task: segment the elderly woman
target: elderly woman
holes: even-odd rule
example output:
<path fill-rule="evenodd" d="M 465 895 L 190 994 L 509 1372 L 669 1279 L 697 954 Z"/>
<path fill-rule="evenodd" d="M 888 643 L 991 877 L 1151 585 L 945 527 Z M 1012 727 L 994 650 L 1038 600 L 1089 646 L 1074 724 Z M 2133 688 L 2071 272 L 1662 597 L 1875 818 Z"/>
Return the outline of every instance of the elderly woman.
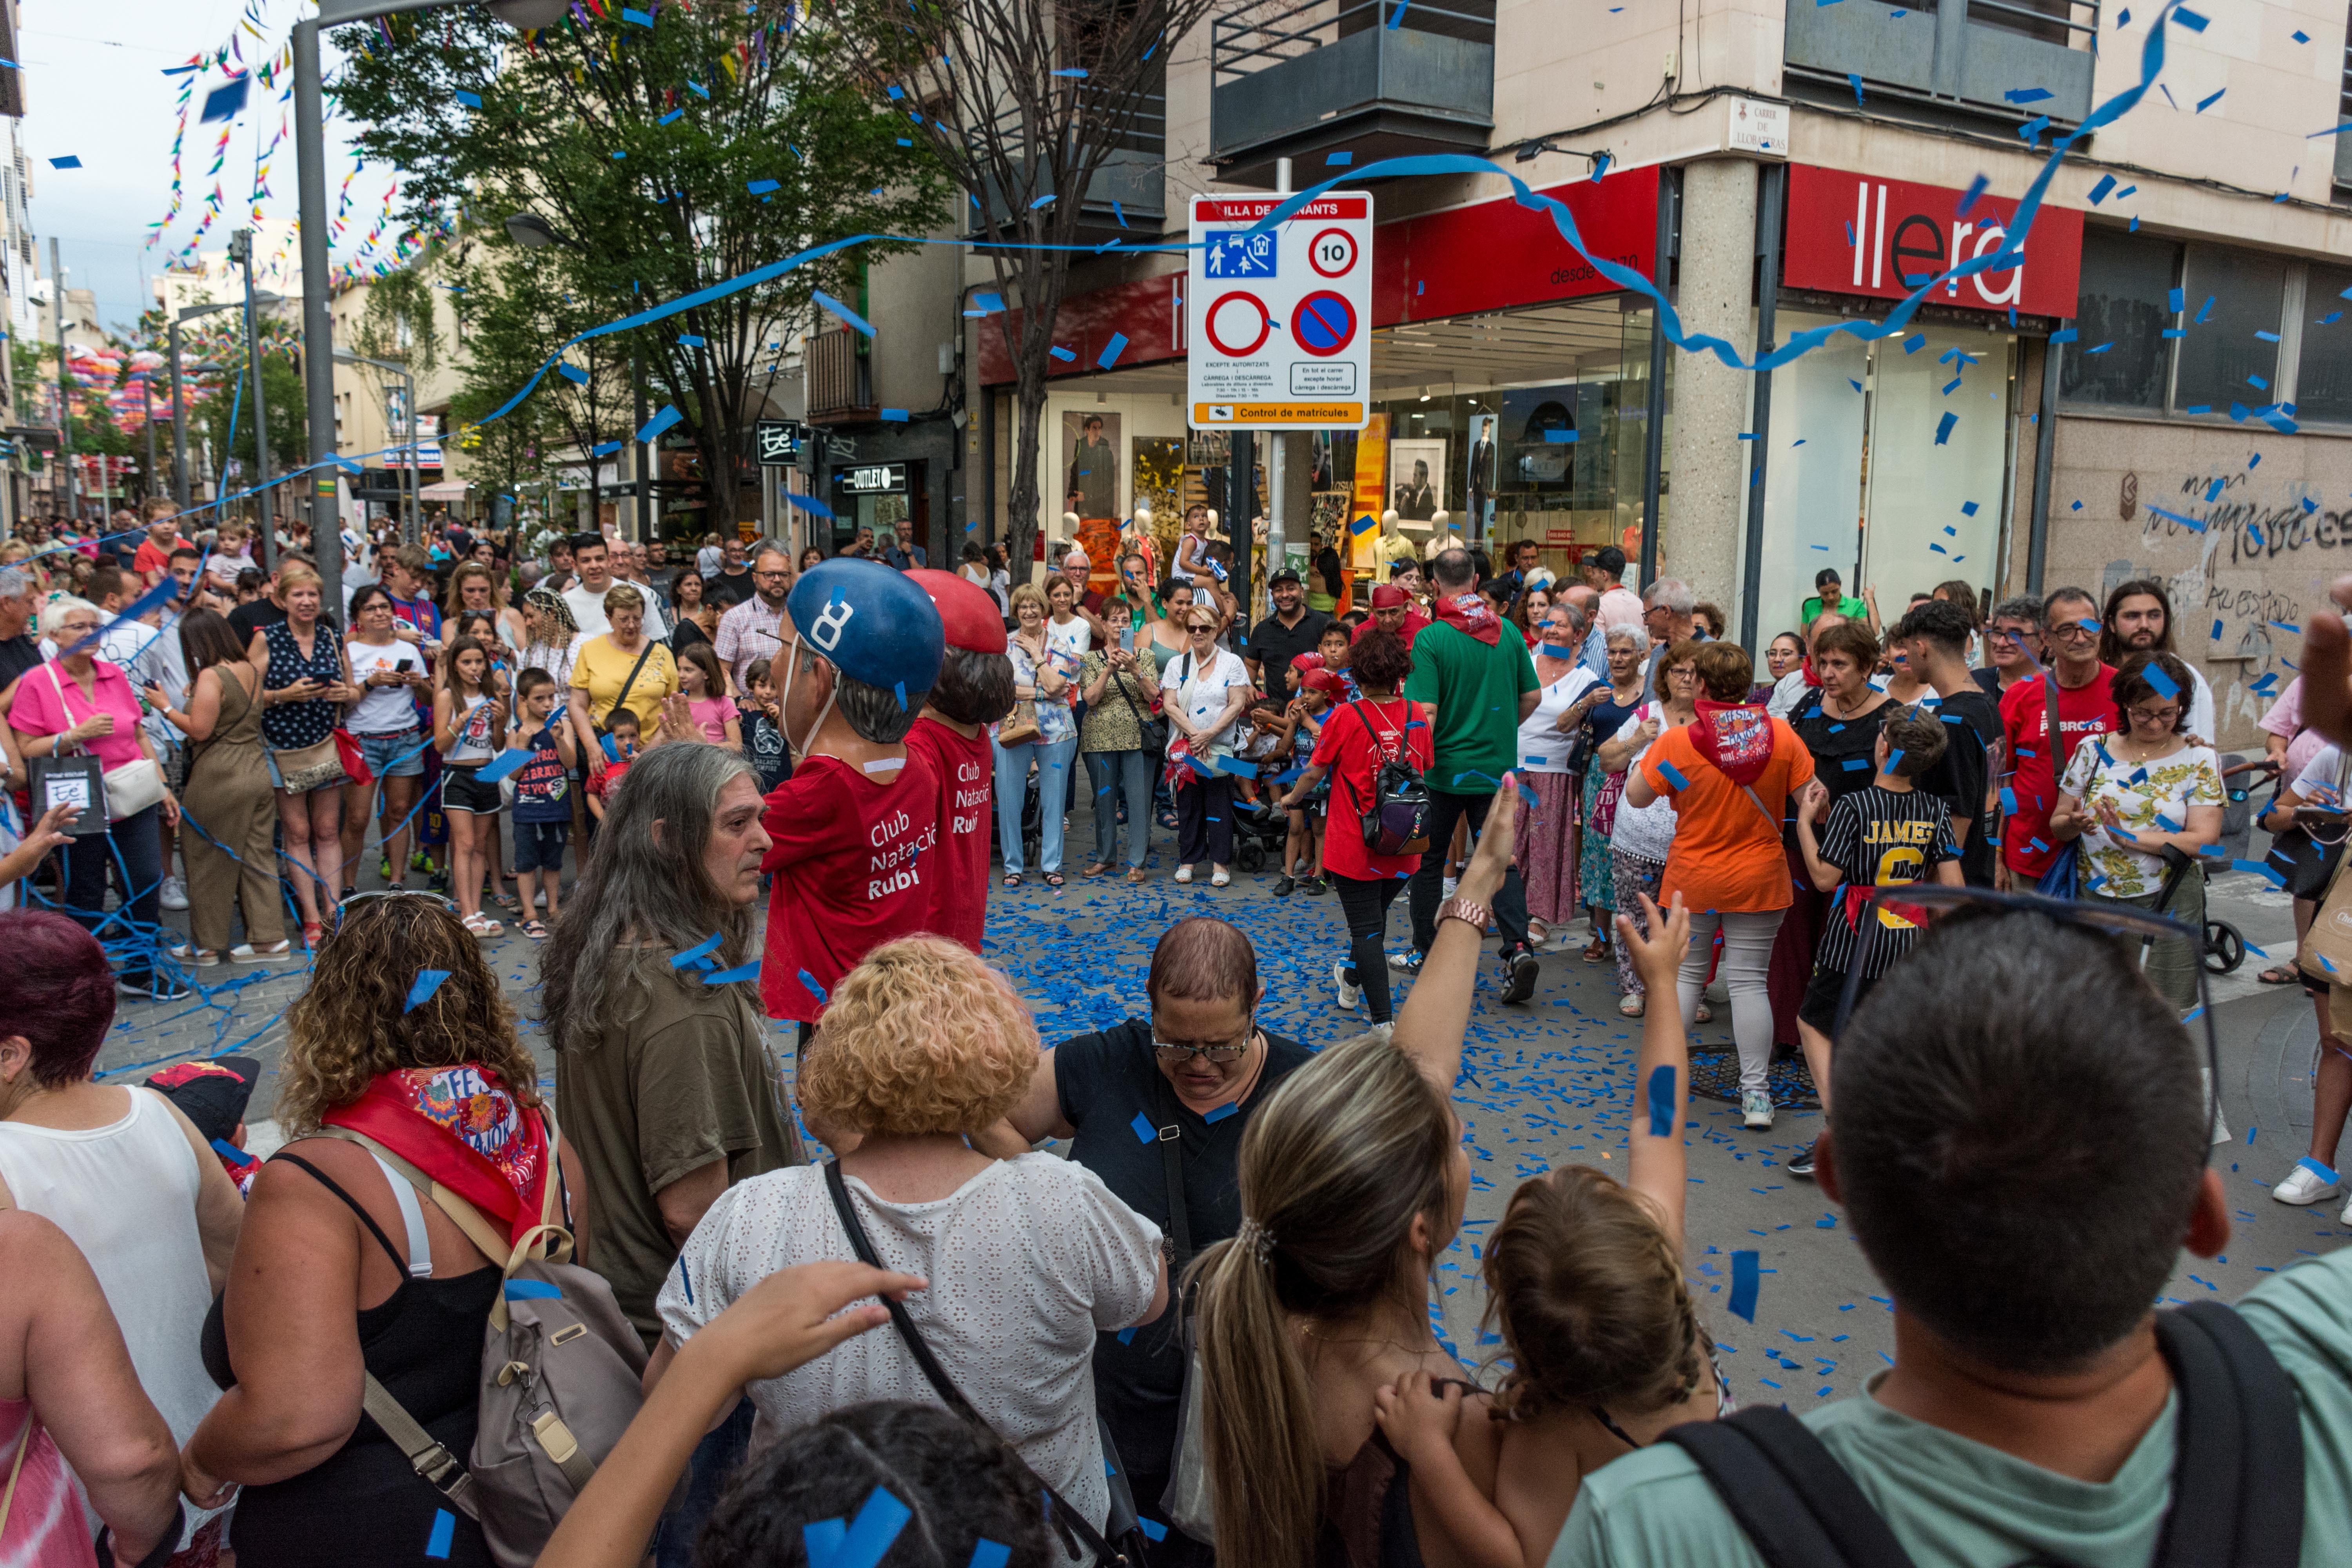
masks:
<path fill-rule="evenodd" d="M 358 1131 L 446 1188 L 462 1189 L 478 1219 L 500 1238 L 524 1237 L 551 1205 L 563 1213 L 554 1141 L 530 1052 L 516 1037 L 513 1008 L 449 902 L 435 894 L 362 895 L 348 906 L 319 955 L 311 986 L 290 1007 L 276 1114 L 289 1142 L 256 1176 L 225 1293 L 205 1325 L 204 1363 L 226 1390 L 184 1448 L 183 1480 L 192 1500 L 218 1504 L 241 1482 L 229 1544 L 248 1563 L 362 1563 L 377 1560 L 352 1531 L 362 1520 L 369 1542 L 443 1542 L 436 1558 L 485 1567 L 492 1561 L 479 1525 L 457 1511 L 373 1419 L 362 1421 L 363 1376 L 374 1378 L 449 1453 L 468 1455 L 476 1435 L 478 1384 L 472 1348 L 480 1342 L 508 1256 L 485 1253 L 436 1196 L 422 1201 L 392 1165 L 346 1132 Z M 412 1000 L 418 974 L 443 975 L 424 1002 Z"/>
<path fill-rule="evenodd" d="M 1647 635 L 1640 625 L 1621 623 L 1605 628 L 1606 683 L 1595 685 L 1565 710 L 1557 724 L 1563 731 L 1581 728 L 1591 754 L 1584 773 L 1584 826 L 1578 872 L 1579 895 L 1591 914 L 1593 936 L 1581 955 L 1587 963 L 1607 963 L 1612 957 L 1611 923 L 1616 906 L 1610 842 L 1616 811 L 1628 780 L 1622 760 L 1613 771 L 1603 764 L 1602 749 L 1647 698 L 1643 671 L 1648 650 Z"/>
<path fill-rule="evenodd" d="M 1661 800 L 1638 807 L 1621 800 L 1613 826 L 1611 845 L 1612 882 L 1621 910 L 1637 932 L 1647 938 L 1651 933 L 1643 896 L 1655 902 L 1675 837 L 1676 819 L 1673 803 Z M 1664 731 L 1684 728 L 1696 720 L 1696 653 L 1701 645 L 1695 639 L 1668 646 L 1654 662 L 1650 699 L 1601 750 L 1603 766 L 1637 771 L 1652 745 Z M 1624 944 L 1616 949 L 1622 1016 L 1643 1017 L 1646 1005 L 1646 985 Z M 1696 1015 L 1697 1022 L 1711 1021 L 1711 1013 L 1703 1000 Z"/>
<path fill-rule="evenodd" d="M 836 985 L 812 1047 L 803 1055 L 798 1087 L 809 1121 L 857 1135 L 836 1166 L 797 1166 L 758 1175 L 722 1193 L 694 1230 L 657 1298 L 666 1334 L 646 1377 L 656 1386 L 683 1346 L 737 1299 L 782 1268 L 852 1256 L 842 1211 L 863 1231 L 883 1268 L 933 1282 L 905 1300 L 913 1324 L 952 1383 L 1048 1486 L 1099 1530 L 1108 1512 L 1106 1464 L 1095 1421 L 1094 1363 L 1099 1336 L 1154 1322 L 1168 1302 L 1160 1230 L 1134 1213 L 1085 1164 L 1038 1152 L 994 1160 L 966 1142 L 998 1124 L 1032 1087 L 1040 1052 L 1034 1020 L 1003 977 L 947 939 L 918 935 L 877 946 Z M 876 1332 L 848 1341 L 818 1362 L 745 1388 L 770 1431 L 785 1436 L 843 1407 L 875 1400 L 940 1401 L 900 1335 Z"/>
<path fill-rule="evenodd" d="M 1026 783 L 1033 761 L 1036 764 L 1041 806 L 1041 856 L 1044 882 L 1056 889 L 1063 886 L 1064 802 L 1066 777 L 1079 742 L 1073 707 L 1085 637 L 1057 639 L 1048 617 L 1046 596 L 1026 583 L 1010 595 L 1018 626 L 1008 640 L 1008 655 L 1013 667 L 1015 713 L 992 730 L 994 790 L 1005 888 L 1020 887 L 1024 871 L 1022 827 Z M 1066 615 L 1068 602 L 1066 579 L 1055 578 Z M 1008 730 L 1016 737 L 1009 744 L 1003 737 Z"/>
<path fill-rule="evenodd" d="M 16 911 L 0 915 L 0 1015 L 10 1020 L 0 1042 L 0 1209 L 23 1209 L 55 1223 L 87 1259 L 127 1342 L 131 1368 L 178 1443 L 186 1443 L 217 1396 L 198 1353 L 205 1306 L 226 1277 L 245 1211 L 235 1184 L 202 1134 L 163 1095 L 147 1088 L 97 1083 L 91 1069 L 115 1017 L 115 985 L 105 953 L 92 935 L 54 912 Z M 219 1526 L 206 1521 L 197 1531 L 216 1539 Z M 79 1562 L 90 1562 L 85 1536 Z"/>
<path fill-rule="evenodd" d="M 355 889 L 372 806 L 381 800 L 382 874 L 394 889 L 402 886 L 408 868 L 409 818 L 426 769 L 423 754 L 428 741 L 418 721 L 415 693 L 430 688 L 434 679 L 430 662 L 417 647 L 418 633 L 397 629 L 391 595 L 382 584 L 367 584 L 355 590 L 348 602 L 352 627 L 345 652 L 361 697 L 345 717 L 345 728 L 359 746 L 374 781 L 345 784 L 341 832 L 346 896 Z"/>
<path fill-rule="evenodd" d="M 21 755 L 29 760 L 92 752 L 108 777 L 105 792 L 111 825 L 77 836 L 65 849 L 64 904 L 76 920 L 93 931 L 109 929 L 124 959 L 119 983 L 124 994 L 166 1001 L 187 995 L 186 985 L 154 964 L 156 943 L 149 938 L 159 921 L 162 864 L 159 822 L 179 823 L 179 805 L 166 786 L 154 745 L 142 725 L 140 700 L 125 670 L 95 657 L 102 613 L 85 600 L 54 599 L 42 611 L 42 632 L 58 654 L 18 679 L 9 719 Z M 128 921 L 109 927 L 105 903 L 109 868 L 120 859 Z M 54 800 L 34 802 L 44 812 Z"/>
<path fill-rule="evenodd" d="M 1576 660 L 1585 635 L 1576 606 L 1565 601 L 1547 607 L 1531 625 L 1528 638 L 1539 684 L 1538 706 L 1519 725 L 1516 772 L 1536 795 L 1536 809 L 1519 815 L 1515 855 L 1528 892 L 1531 942 L 1544 951 L 1558 951 L 1577 911 L 1578 826 L 1577 778 L 1573 772 L 1576 721 L 1561 724 L 1572 706 L 1583 701 L 1585 714 L 1598 702 L 1599 681 Z"/>
<path fill-rule="evenodd" d="M 643 733 L 656 736 L 656 721 L 663 701 L 680 689 L 676 664 L 668 647 L 646 633 L 644 591 L 627 584 L 616 584 L 608 590 L 602 604 L 611 627 L 605 634 L 586 639 L 578 647 L 569 679 L 569 710 L 577 743 L 591 779 L 602 779 L 607 761 L 601 741 L 605 722 L 615 706 L 625 707 L 637 715 Z"/>
<path fill-rule="evenodd" d="M 345 704 L 357 701 L 364 693 L 351 679 L 349 655 L 321 615 L 321 580 L 310 567 L 293 562 L 279 570 L 278 595 L 288 619 L 258 629 L 252 638 L 247 658 L 263 669 L 262 727 L 278 800 L 278 812 L 306 946 L 315 950 L 323 935 L 322 911 L 331 912 L 340 886 L 341 787 L 346 775 L 333 738 Z"/>
<path fill-rule="evenodd" d="M 1174 881 L 1190 883 L 1194 864 L 1204 859 L 1211 864 L 1213 887 L 1228 886 L 1233 851 L 1234 779 L 1218 765 L 1232 757 L 1236 726 L 1254 692 L 1247 668 L 1237 656 L 1218 647 L 1214 640 L 1221 624 L 1215 611 L 1197 604 L 1185 614 L 1189 645 L 1182 657 L 1161 664 L 1160 683 L 1164 714 L 1169 722 L 1171 757 L 1179 744 L 1186 747 L 1191 776 L 1181 779 L 1176 791 L 1179 841 Z"/>

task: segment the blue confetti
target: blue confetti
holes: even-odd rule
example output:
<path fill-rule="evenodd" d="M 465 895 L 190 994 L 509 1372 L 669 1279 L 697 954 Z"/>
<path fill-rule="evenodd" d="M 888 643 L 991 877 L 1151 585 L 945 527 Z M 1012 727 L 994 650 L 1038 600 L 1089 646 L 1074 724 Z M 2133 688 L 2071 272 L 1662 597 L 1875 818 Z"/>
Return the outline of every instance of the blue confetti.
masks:
<path fill-rule="evenodd" d="M 835 298 L 822 290 L 812 290 L 811 298 L 816 304 L 868 338 L 876 337 L 876 331 L 871 323 Z"/>
<path fill-rule="evenodd" d="M 715 952 L 724 940 L 724 931 L 714 933 L 693 947 L 676 954 L 671 961 L 673 969 L 682 969 L 691 965 L 698 960 Z"/>
<path fill-rule="evenodd" d="M 1967 218 L 1988 187 L 1989 177 L 1980 174 L 1975 177 L 1963 194 L 1955 210 L 1955 217 Z M 1848 226 L 1851 235 L 1851 223 Z"/>
<path fill-rule="evenodd" d="M 1756 1250 L 1742 1249 L 1732 1252 L 1733 1281 L 1727 1310 L 1752 1324 L 1760 1284 L 1759 1256 Z"/>
<path fill-rule="evenodd" d="M 1934 443 L 1938 446 L 1947 445 L 1950 435 L 1958 421 L 1956 413 L 1946 411 L 1939 419 Z"/>
<path fill-rule="evenodd" d="M 454 1542 L 456 1515 L 446 1510 L 436 1510 L 424 1554 L 429 1559 L 446 1560 L 449 1556 Z"/>
<path fill-rule="evenodd" d="M 1145 1113 L 1139 1111 L 1129 1125 L 1139 1142 L 1147 1144 L 1157 1141 L 1158 1129 Z"/>
<path fill-rule="evenodd" d="M 799 971 L 797 978 L 803 988 L 821 1005 L 830 1000 L 825 990 L 805 968 Z"/>
<path fill-rule="evenodd" d="M 762 961 L 755 959 L 744 964 L 729 970 L 706 973 L 703 976 L 703 983 L 708 985 L 722 984 L 759 979 Z M 810 988 L 822 1003 L 824 999 L 824 994 L 812 984 Z M 807 979 L 806 973 L 803 972 L 803 981 Z"/>
<path fill-rule="evenodd" d="M 1662 1064 L 1652 1069 L 1647 1085 L 1650 1136 L 1662 1138 L 1670 1137 L 1674 1131 L 1674 1100 L 1675 1089 L 1675 1068 L 1670 1064 Z"/>
<path fill-rule="evenodd" d="M 1011 1554 L 1009 1546 L 983 1538 L 976 1542 L 972 1555 L 966 1568 L 1006 1568 Z M 1141 1524 L 1150 1525 L 1150 1521 L 1139 1521 Z"/>
<path fill-rule="evenodd" d="M 1107 369 L 1113 365 L 1128 345 L 1129 340 L 1125 334 L 1114 332 L 1098 357 L 1097 362 L 1099 367 Z"/>
<path fill-rule="evenodd" d="M 661 434 L 681 422 L 682 416 L 675 405 L 667 405 L 646 421 L 635 433 L 635 440 L 641 445 L 651 443 Z"/>
<path fill-rule="evenodd" d="M 407 994 L 404 1014 L 412 1012 L 430 1000 L 453 972 L 427 969 L 419 971 Z"/>
<path fill-rule="evenodd" d="M 1236 1113 L 1240 1108 L 1238 1102 L 1228 1102 L 1204 1114 L 1203 1119 L 1204 1122 L 1213 1124 Z"/>

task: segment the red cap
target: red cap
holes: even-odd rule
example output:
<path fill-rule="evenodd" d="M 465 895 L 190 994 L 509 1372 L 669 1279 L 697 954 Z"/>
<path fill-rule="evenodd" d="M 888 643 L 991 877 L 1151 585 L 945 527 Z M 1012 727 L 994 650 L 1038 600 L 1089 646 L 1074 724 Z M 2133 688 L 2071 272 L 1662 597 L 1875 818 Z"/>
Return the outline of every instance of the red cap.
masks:
<path fill-rule="evenodd" d="M 946 647 L 987 654 L 1004 654 L 1008 645 L 1002 615 L 993 595 L 957 574 L 937 569 L 919 568 L 908 571 L 905 575 L 926 592 L 938 609 L 943 626 Z"/>
<path fill-rule="evenodd" d="M 1371 599 L 1371 607 L 1376 610 L 1406 606 L 1410 604 L 1410 597 L 1402 588 L 1392 584 L 1384 584 L 1373 586 Z"/>
<path fill-rule="evenodd" d="M 1343 695 L 1346 689 L 1343 681 L 1338 674 L 1327 668 L 1315 668 L 1306 672 L 1302 679 L 1302 689 L 1318 691 L 1336 699 Z"/>

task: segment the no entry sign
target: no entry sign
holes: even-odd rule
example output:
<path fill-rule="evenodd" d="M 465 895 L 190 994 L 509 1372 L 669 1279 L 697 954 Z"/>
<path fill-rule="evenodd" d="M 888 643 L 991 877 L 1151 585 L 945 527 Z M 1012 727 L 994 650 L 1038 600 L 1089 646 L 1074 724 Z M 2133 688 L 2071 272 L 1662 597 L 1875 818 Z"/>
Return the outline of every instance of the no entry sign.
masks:
<path fill-rule="evenodd" d="M 1216 428 L 1362 428 L 1369 407 L 1372 203 L 1368 194 L 1329 193 L 1258 235 L 1251 229 L 1286 197 L 1194 196 L 1189 234 L 1192 242 L 1187 287 L 1188 382 L 1192 426 Z"/>

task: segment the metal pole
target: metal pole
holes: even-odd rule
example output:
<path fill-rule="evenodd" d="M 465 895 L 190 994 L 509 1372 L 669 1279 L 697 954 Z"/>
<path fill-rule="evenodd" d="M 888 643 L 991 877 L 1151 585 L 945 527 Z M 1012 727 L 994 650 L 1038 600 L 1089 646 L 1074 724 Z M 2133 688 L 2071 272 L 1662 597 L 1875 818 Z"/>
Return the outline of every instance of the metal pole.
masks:
<path fill-rule="evenodd" d="M 650 539 L 650 478 L 647 466 L 651 448 L 648 443 L 635 440 L 633 447 L 635 490 L 632 523 L 638 542 Z M 641 353 L 632 347 L 632 374 L 636 430 L 642 430 L 648 420 Z"/>
<path fill-rule="evenodd" d="M 79 528 L 79 509 L 73 460 L 64 318 L 64 279 L 61 270 L 58 238 L 52 237 L 49 241 L 49 258 L 53 299 L 53 321 L 57 342 L 56 389 L 58 401 L 61 475 L 64 485 L 64 523 L 68 528 Z"/>
<path fill-rule="evenodd" d="M 309 512 L 325 613 L 337 617 L 341 614 L 342 555 L 341 539 L 330 283 L 330 258 L 318 18 L 297 22 L 291 43 L 302 299 L 302 363 L 305 378 Z"/>
<path fill-rule="evenodd" d="M 2028 593 L 2039 595 L 2043 591 L 2049 530 L 2049 510 L 2053 477 L 2055 406 L 2060 390 L 2062 358 L 2060 345 L 2054 341 L 2045 341 L 2043 347 L 2043 370 L 2037 421 L 2035 471 L 2032 489 L 2025 586 Z M 2062 329 L 2074 326 L 2071 318 L 2061 322 Z"/>
<path fill-rule="evenodd" d="M 1653 307 L 1645 413 L 1643 495 L 1637 582 L 1645 585 L 1656 576 L 1660 532 L 1668 350 L 1658 311 Z M 1654 265 L 1661 288 L 1669 278 L 1675 232 L 1675 205 L 1679 195 L 1678 171 L 1662 165 L 1659 174 Z"/>
<path fill-rule="evenodd" d="M 1763 551 L 1765 484 L 1769 442 L 1771 372 L 1757 371 L 1753 383 L 1753 466 L 1748 485 L 1741 596 L 1741 639 L 1752 657 L 1756 654 L 1760 635 L 1760 579 Z M 1780 259 L 1780 229 L 1787 166 L 1773 163 L 1763 167 L 1756 245 L 1760 262 L 1757 351 L 1759 357 L 1773 350 Z"/>
<path fill-rule="evenodd" d="M 1251 629 L 1251 560 L 1254 544 L 1255 444 L 1254 433 L 1235 430 L 1230 437 L 1226 521 L 1234 561 L 1227 585 L 1237 600 L 1236 641 L 1246 642 Z"/>
<path fill-rule="evenodd" d="M 240 228 L 231 236 L 231 256 L 243 268 L 245 287 L 244 311 L 257 458 L 252 489 L 259 502 L 259 566 L 266 574 L 275 568 L 274 523 L 268 487 L 268 423 L 255 306 L 252 269 L 252 230 Z"/>
<path fill-rule="evenodd" d="M 416 545 L 421 540 L 421 455 L 413 372 L 404 370 L 406 450 L 403 475 L 404 535 L 406 542 Z"/>
<path fill-rule="evenodd" d="M 173 469 L 173 493 L 177 509 L 184 515 L 190 509 L 190 490 L 186 460 L 185 419 L 180 357 L 180 324 L 176 317 L 169 324 L 169 354 L 172 392 Z"/>
<path fill-rule="evenodd" d="M 142 405 L 147 448 L 147 462 L 144 482 L 145 496 L 152 499 L 158 491 L 159 465 L 153 423 L 153 409 L 152 372 L 142 378 Z"/>

